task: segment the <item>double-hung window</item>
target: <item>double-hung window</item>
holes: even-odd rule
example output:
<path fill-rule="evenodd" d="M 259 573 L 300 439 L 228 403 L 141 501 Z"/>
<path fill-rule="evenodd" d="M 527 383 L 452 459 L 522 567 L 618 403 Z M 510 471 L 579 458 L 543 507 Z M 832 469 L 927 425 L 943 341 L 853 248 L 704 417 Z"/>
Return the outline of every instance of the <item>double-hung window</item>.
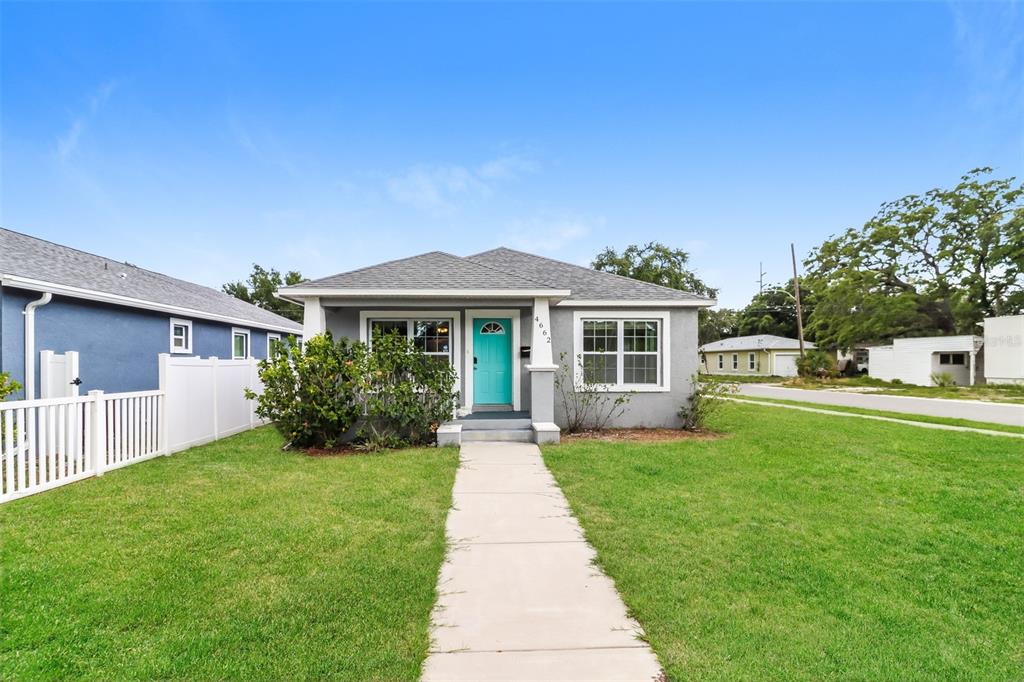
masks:
<path fill-rule="evenodd" d="M 280 333 L 267 333 L 267 358 L 269 359 L 273 358 L 276 349 L 283 344 Z"/>
<path fill-rule="evenodd" d="M 574 314 L 577 364 L 577 384 L 591 385 L 606 389 L 637 390 L 668 390 L 667 365 L 667 313 L 593 313 L 578 311 Z"/>
<path fill-rule="evenodd" d="M 396 334 L 405 338 L 428 356 L 448 364 L 453 363 L 452 338 L 452 319 L 416 318 L 381 318 L 370 318 L 368 338 L 371 344 L 374 337 L 380 334 Z"/>
<path fill-rule="evenodd" d="M 188 354 L 192 353 L 192 322 L 189 320 L 170 318 L 170 352 L 177 354 Z"/>
<path fill-rule="evenodd" d="M 748 353 L 748 369 L 753 372 L 756 368 L 756 353 Z"/>
<path fill-rule="evenodd" d="M 724 369 L 724 355 L 720 353 L 718 355 L 718 369 Z"/>
<path fill-rule="evenodd" d="M 232 359 L 248 359 L 250 356 L 250 332 L 248 329 L 232 328 Z"/>
<path fill-rule="evenodd" d="M 739 364 L 738 358 L 738 354 L 733 352 L 732 357 L 732 369 L 734 370 L 738 370 Z"/>

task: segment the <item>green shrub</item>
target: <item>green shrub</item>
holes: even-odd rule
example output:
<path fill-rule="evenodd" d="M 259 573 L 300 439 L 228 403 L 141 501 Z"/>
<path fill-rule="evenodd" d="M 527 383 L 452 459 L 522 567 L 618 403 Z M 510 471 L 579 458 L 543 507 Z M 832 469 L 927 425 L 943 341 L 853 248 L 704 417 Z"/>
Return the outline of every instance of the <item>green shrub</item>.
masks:
<path fill-rule="evenodd" d="M 836 366 L 834 358 L 828 353 L 822 350 L 816 349 L 812 349 L 806 351 L 802 357 L 798 358 L 796 365 L 799 376 L 809 378 L 813 378 L 824 379 L 836 376 Z"/>
<path fill-rule="evenodd" d="M 256 412 L 261 418 L 272 421 L 288 442 L 288 446 L 333 448 L 353 426 L 363 410 L 358 398 L 360 361 L 363 354 L 360 344 L 351 344 L 346 338 L 335 342 L 328 333 L 310 339 L 300 348 L 293 338 L 275 346 L 271 357 L 259 363 L 259 373 L 265 390 L 258 397 L 248 390 L 246 396 L 257 401 Z"/>
<path fill-rule="evenodd" d="M 246 396 L 257 401 L 256 413 L 262 418 L 273 422 L 292 447 L 332 448 L 355 436 L 362 440 L 365 448 L 375 450 L 433 441 L 437 425 L 452 417 L 459 397 L 454 390 L 456 376 L 452 366 L 427 355 L 397 335 L 375 336 L 372 350 L 364 344 L 343 339 L 335 341 L 329 333 L 310 338 L 302 348 L 292 339 L 275 347 L 271 358 L 258 364 L 265 391 L 258 396 L 248 390 Z"/>
<path fill-rule="evenodd" d="M 706 427 L 706 421 L 725 404 L 727 397 L 736 393 L 739 388 L 738 384 L 712 380 L 706 378 L 700 375 L 695 375 L 692 379 L 693 390 L 687 404 L 680 408 L 678 414 L 682 422 L 682 429 L 690 431 L 703 431 Z"/>
<path fill-rule="evenodd" d="M 410 343 L 403 335 L 376 333 L 373 339 L 372 348 L 362 353 L 359 390 L 365 410 L 365 420 L 358 431 L 367 449 L 380 449 L 406 444 L 418 444 L 433 442 L 437 428 L 441 423 L 451 418 L 457 405 L 458 394 L 455 390 L 456 375 L 454 369 L 446 359 L 430 356 Z"/>
<path fill-rule="evenodd" d="M 937 387 L 951 387 L 957 385 L 953 375 L 947 372 L 933 372 L 930 376 L 933 385 Z"/>
<path fill-rule="evenodd" d="M 11 379 L 9 374 L 3 371 L 0 375 L 0 401 L 4 400 L 9 396 L 21 390 L 21 385 L 17 382 Z"/>

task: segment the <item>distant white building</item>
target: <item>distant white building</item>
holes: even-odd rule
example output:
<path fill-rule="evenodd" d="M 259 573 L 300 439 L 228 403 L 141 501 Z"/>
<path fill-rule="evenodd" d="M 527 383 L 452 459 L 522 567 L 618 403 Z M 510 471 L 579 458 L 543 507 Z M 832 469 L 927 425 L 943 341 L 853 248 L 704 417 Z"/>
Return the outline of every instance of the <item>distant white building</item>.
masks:
<path fill-rule="evenodd" d="M 1024 315 L 995 317 L 984 320 L 984 337 L 985 359 L 984 376 L 987 383 L 998 384 L 1014 383 L 1024 385 Z"/>
<path fill-rule="evenodd" d="M 972 335 L 958 336 L 926 337 L 895 339 L 892 345 L 869 347 L 868 371 L 870 376 L 888 381 L 898 380 L 907 384 L 930 386 L 934 384 L 933 374 L 949 374 L 957 385 L 974 385 L 983 375 L 981 371 L 985 362 L 982 351 L 984 338 Z"/>

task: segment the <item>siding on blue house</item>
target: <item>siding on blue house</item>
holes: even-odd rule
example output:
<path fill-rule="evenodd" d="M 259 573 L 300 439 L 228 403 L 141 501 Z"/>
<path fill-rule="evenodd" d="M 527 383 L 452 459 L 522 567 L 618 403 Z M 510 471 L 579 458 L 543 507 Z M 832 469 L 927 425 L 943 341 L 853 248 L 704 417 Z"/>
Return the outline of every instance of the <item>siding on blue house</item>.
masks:
<path fill-rule="evenodd" d="M 170 352 L 170 319 L 189 319 L 192 323 L 192 356 L 232 358 L 232 327 L 250 329 L 250 354 L 259 360 L 267 357 L 267 331 L 253 326 L 247 327 L 55 295 L 48 305 L 36 308 L 36 387 L 40 386 L 38 353 L 44 349 L 60 353 L 75 351 L 79 352 L 80 392 L 99 389 L 109 392 L 148 390 L 158 388 L 158 354 Z M 24 385 L 24 311 L 26 303 L 39 298 L 40 293 L 8 287 L 0 287 L 0 370 Z"/>

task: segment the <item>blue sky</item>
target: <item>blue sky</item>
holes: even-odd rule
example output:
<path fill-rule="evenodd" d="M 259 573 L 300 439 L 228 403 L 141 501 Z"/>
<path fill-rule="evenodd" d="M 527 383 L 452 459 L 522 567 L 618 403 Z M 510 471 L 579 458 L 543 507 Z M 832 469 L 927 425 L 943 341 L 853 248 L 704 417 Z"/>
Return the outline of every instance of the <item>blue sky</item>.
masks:
<path fill-rule="evenodd" d="M 802 254 L 831 234 L 866 221 L 883 201 L 955 182 L 969 168 L 991 164 L 1003 175 L 1024 175 L 1024 7 L 1017 3 L 653 4 L 192 4 L 2 3 L 0 80 L 0 225 L 213 286 L 247 276 L 252 261 L 314 277 L 437 248 L 464 255 L 502 244 L 585 264 L 603 247 L 658 240 L 689 250 L 697 273 L 720 290 L 723 305 L 742 306 L 755 291 L 759 260 L 773 282 L 786 278 L 790 240 Z"/>

